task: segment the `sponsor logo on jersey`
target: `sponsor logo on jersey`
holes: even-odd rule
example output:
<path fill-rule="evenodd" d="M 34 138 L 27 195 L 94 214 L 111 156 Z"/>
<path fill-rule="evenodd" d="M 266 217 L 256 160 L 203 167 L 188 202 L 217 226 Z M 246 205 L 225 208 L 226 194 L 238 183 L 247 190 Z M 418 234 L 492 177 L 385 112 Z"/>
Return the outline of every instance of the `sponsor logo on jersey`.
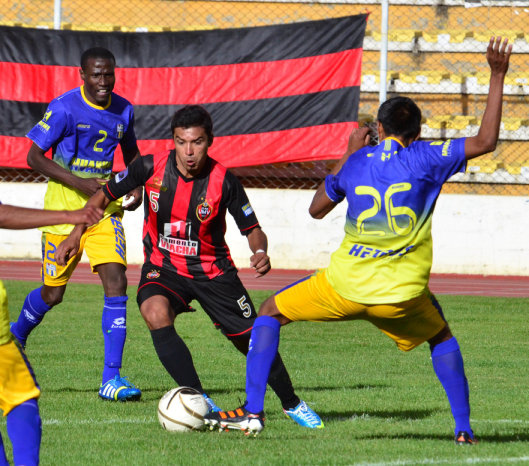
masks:
<path fill-rule="evenodd" d="M 112 170 L 112 161 L 98 160 L 83 159 L 83 158 L 78 157 L 73 161 L 71 171 L 76 172 L 93 173 L 101 175 L 107 175 L 111 174 Z"/>
<path fill-rule="evenodd" d="M 56 266 L 55 264 L 47 263 L 46 266 L 46 273 L 48 276 L 55 277 L 56 275 Z"/>
<path fill-rule="evenodd" d="M 243 206 L 242 205 L 242 210 L 246 217 L 250 215 L 254 212 L 252 206 L 251 207 L 250 203 L 248 203 Z"/>
<path fill-rule="evenodd" d="M 158 177 L 154 177 L 150 183 L 146 183 L 146 186 L 152 188 L 162 191 L 167 191 L 167 187 L 162 185 L 163 181 L 162 179 Z"/>
<path fill-rule="evenodd" d="M 117 126 L 117 135 L 118 139 L 122 139 L 124 132 L 124 125 L 122 123 L 118 123 Z"/>
<path fill-rule="evenodd" d="M 170 253 L 187 256 L 198 256 L 198 242 L 196 241 L 187 240 L 176 238 L 164 236 L 160 234 L 159 237 L 158 248 L 168 250 Z"/>
<path fill-rule="evenodd" d="M 90 124 L 86 124 L 81 123 L 77 124 L 77 128 L 84 129 L 88 129 L 92 126 Z"/>
<path fill-rule="evenodd" d="M 381 258 L 386 257 L 393 258 L 400 257 L 406 254 L 416 246 L 412 245 L 394 250 L 382 250 L 370 247 L 365 246 L 360 244 L 354 244 L 350 250 L 349 255 L 361 258 L 371 257 L 372 258 Z"/>
<path fill-rule="evenodd" d="M 146 274 L 146 278 L 151 279 L 155 279 L 160 277 L 160 273 L 159 270 L 154 270 L 154 269 L 152 270 Z"/>
<path fill-rule="evenodd" d="M 203 202 L 197 206 L 196 213 L 198 219 L 202 222 L 206 220 L 210 217 L 212 213 L 212 209 L 209 204 L 207 200 L 203 200 L 205 201 Z"/>

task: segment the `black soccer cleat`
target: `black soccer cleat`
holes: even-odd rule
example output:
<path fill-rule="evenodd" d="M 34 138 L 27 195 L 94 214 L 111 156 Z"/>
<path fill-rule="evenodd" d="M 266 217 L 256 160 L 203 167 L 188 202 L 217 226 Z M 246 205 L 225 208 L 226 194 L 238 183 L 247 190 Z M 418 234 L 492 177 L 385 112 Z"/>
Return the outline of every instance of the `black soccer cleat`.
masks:
<path fill-rule="evenodd" d="M 474 445 L 478 443 L 468 432 L 464 431 L 459 431 L 455 437 L 455 441 L 456 445 Z"/>
<path fill-rule="evenodd" d="M 211 431 L 217 428 L 221 431 L 233 429 L 243 431 L 248 436 L 257 436 L 264 428 L 264 412 L 256 414 L 248 412 L 243 406 L 232 411 L 209 412 L 204 418 L 205 423 Z"/>

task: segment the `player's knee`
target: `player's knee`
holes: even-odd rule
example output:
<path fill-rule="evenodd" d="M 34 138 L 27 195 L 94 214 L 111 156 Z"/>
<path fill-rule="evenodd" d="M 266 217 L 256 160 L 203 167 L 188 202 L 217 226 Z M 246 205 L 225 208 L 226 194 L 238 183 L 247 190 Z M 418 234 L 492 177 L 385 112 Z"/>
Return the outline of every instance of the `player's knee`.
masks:
<path fill-rule="evenodd" d="M 43 300 L 48 306 L 52 307 L 57 305 L 61 303 L 63 299 L 65 288 L 64 286 L 58 287 L 51 287 L 43 286 L 41 294 Z"/>
<path fill-rule="evenodd" d="M 140 312 L 149 330 L 155 330 L 169 326 L 173 324 L 174 320 L 171 316 L 169 309 L 158 306 L 152 305 L 145 301 L 140 307 Z"/>
<path fill-rule="evenodd" d="M 259 310 L 258 315 L 259 316 L 268 316 L 277 318 L 278 317 L 282 315 L 276 305 L 274 296 L 273 295 L 264 301 Z"/>

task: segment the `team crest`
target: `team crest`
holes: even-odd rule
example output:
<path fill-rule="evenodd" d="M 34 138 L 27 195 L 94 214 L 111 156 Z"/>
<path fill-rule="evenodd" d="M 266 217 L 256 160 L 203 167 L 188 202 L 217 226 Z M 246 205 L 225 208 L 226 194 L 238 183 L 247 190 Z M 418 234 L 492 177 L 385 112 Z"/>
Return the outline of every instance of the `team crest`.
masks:
<path fill-rule="evenodd" d="M 197 206 L 196 213 L 198 219 L 202 222 L 206 220 L 210 217 L 212 213 L 212 209 L 209 204 L 207 200 L 203 200 L 205 201 L 203 202 Z"/>
<path fill-rule="evenodd" d="M 152 270 L 146 274 L 146 278 L 151 279 L 155 279 L 160 277 L 160 273 L 158 270 L 154 270 L 154 269 Z"/>
<path fill-rule="evenodd" d="M 124 131 L 124 125 L 120 123 L 118 123 L 117 126 L 117 133 L 118 139 L 122 139 Z"/>

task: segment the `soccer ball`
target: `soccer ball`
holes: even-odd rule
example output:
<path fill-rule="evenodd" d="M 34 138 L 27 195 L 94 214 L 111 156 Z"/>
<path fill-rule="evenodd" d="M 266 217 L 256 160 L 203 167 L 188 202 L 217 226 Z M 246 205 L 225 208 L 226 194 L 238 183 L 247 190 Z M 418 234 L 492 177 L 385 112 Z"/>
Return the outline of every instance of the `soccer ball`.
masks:
<path fill-rule="evenodd" d="M 179 387 L 172 389 L 163 395 L 158 404 L 158 419 L 163 428 L 169 431 L 178 432 L 187 432 L 195 430 L 201 430 L 204 426 L 204 416 L 208 411 L 208 406 L 206 400 L 200 392 L 190 387 Z"/>

